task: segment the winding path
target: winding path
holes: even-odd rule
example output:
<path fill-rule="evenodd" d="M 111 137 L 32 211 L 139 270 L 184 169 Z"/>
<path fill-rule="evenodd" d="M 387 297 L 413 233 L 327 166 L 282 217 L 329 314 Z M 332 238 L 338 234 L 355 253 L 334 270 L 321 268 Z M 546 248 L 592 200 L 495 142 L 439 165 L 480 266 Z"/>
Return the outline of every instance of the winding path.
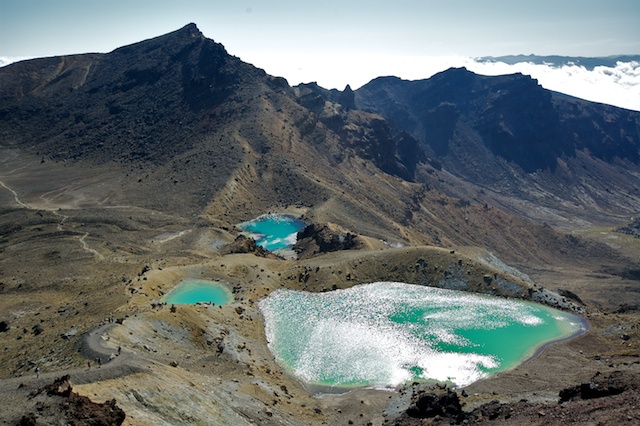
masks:
<path fill-rule="evenodd" d="M 16 191 L 6 185 L 4 182 L 0 181 L 0 186 L 1 186 L 10 192 L 13 195 L 15 203 L 24 208 L 31 209 L 33 208 L 20 200 Z"/>
<path fill-rule="evenodd" d="M 0 181 L 0 186 L 4 188 L 8 191 L 13 195 L 14 201 L 17 205 L 23 208 L 31 210 L 40 210 L 20 200 L 19 196 L 15 190 L 5 184 L 4 182 Z M 81 245 L 83 250 L 102 260 L 104 256 L 96 250 L 90 247 L 85 240 L 90 234 L 86 232 L 82 235 L 78 235 L 78 240 Z M 58 231 L 62 231 L 66 221 L 69 217 L 56 209 L 49 210 L 52 214 L 61 218 L 57 226 Z"/>
<path fill-rule="evenodd" d="M 91 368 L 87 367 L 62 370 L 41 373 L 37 379 L 35 372 L 26 375 L 0 380 L 0 393 L 11 392 L 15 391 L 19 386 L 24 385 L 31 389 L 35 389 L 51 383 L 55 379 L 68 374 L 73 384 L 83 384 L 111 379 L 146 371 L 151 362 L 131 351 L 123 350 L 120 355 L 116 355 L 117 351 L 112 348 L 105 346 L 103 336 L 117 324 L 107 324 L 98 327 L 82 336 L 81 345 L 81 352 L 83 356 L 92 362 Z M 96 365 L 94 360 L 100 356 L 103 365 Z"/>

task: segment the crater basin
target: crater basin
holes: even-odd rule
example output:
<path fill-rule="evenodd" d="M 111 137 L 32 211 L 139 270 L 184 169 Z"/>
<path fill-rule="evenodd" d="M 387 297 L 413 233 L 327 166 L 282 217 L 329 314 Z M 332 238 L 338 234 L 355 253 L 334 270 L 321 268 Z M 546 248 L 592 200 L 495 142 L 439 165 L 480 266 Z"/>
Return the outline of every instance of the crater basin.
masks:
<path fill-rule="evenodd" d="M 234 300 L 233 295 L 226 285 L 217 281 L 213 281 L 193 279 L 188 279 L 181 282 L 169 293 L 162 299 L 168 304 L 181 304 L 212 303 L 216 305 L 222 305 L 230 303 Z"/>
<path fill-rule="evenodd" d="M 304 228 L 307 224 L 303 221 L 291 215 L 267 214 L 249 221 L 237 225 L 256 240 L 256 244 L 270 251 L 275 251 L 290 250 L 296 242 L 297 233 Z"/>
<path fill-rule="evenodd" d="M 258 303 L 265 318 L 265 331 L 269 346 L 278 363 L 307 385 L 341 389 L 364 387 L 387 388 L 413 381 L 439 381 L 462 387 L 501 371 L 513 368 L 533 356 L 547 344 L 583 333 L 589 328 L 584 318 L 534 303 L 402 283 L 378 282 L 325 293 L 312 293 L 282 289 L 274 292 Z"/>

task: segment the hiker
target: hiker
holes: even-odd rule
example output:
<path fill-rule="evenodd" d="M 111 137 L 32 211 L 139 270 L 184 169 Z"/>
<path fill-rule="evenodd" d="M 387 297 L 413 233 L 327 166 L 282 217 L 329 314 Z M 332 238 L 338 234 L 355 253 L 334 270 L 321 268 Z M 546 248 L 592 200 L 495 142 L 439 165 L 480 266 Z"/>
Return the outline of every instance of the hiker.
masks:
<path fill-rule="evenodd" d="M 39 378 L 40 370 L 40 368 L 38 367 L 35 368 L 36 378 Z"/>
<path fill-rule="evenodd" d="M 120 355 L 122 350 L 122 348 L 119 344 L 118 349 L 118 355 Z"/>
<path fill-rule="evenodd" d="M 89 369 L 91 369 L 91 361 L 87 361 L 88 370 Z"/>

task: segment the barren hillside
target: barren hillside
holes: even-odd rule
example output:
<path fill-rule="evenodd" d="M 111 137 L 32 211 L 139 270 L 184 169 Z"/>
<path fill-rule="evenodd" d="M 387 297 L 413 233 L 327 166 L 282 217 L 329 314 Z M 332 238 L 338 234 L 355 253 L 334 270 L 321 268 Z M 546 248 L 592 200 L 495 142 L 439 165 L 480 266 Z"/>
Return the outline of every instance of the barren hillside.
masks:
<path fill-rule="evenodd" d="M 376 281 L 393 280 L 529 299 L 582 313 L 591 320 L 590 334 L 553 346 L 518 369 L 472 385 L 464 402 L 467 413 L 497 398 L 506 405 L 527 399 L 541 406 L 557 406 L 558 392 L 602 373 L 637 374 L 639 369 L 640 239 L 615 231 L 640 211 L 639 114 L 551 94 L 524 76 L 481 77 L 464 70 L 450 70 L 423 82 L 377 79 L 358 91 L 329 91 L 312 84 L 295 87 L 237 59 L 191 24 L 175 32 L 105 53 L 37 59 L 0 67 L 0 299 L 0 392 L 9 403 L 0 408 L 0 420 L 13 425 L 27 412 L 37 419 L 37 403 L 48 404 L 43 394 L 28 396 L 57 376 L 70 373 L 74 391 L 100 403 L 114 399 L 126 414 L 125 424 L 197 423 L 216 424 L 378 424 L 407 421 L 411 386 L 394 392 L 368 390 L 318 397 L 276 364 L 268 349 L 257 301 L 279 287 L 323 291 Z M 268 212 L 295 214 L 320 229 L 348 233 L 359 243 L 331 253 L 313 253 L 300 260 L 285 260 L 259 252 L 233 253 L 239 223 Z M 184 278 L 221 279 L 233 289 L 235 302 L 224 306 L 181 306 L 173 310 L 161 303 L 163 295 Z M 119 345 L 127 355 L 93 370 L 86 365 L 96 354 L 115 354 Z M 598 410 L 623 415 L 607 395 L 598 400 Z M 616 401 L 637 399 L 637 389 L 628 385 Z M 586 402 L 565 405 L 584 414 Z M 542 408 L 526 406 L 530 421 Z M 640 421 L 637 408 L 623 414 Z"/>

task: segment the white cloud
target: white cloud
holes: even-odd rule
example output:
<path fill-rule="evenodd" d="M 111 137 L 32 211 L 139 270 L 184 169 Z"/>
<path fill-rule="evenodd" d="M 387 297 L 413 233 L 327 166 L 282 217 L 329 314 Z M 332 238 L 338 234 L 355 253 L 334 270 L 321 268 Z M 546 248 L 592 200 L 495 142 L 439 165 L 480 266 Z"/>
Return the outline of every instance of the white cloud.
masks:
<path fill-rule="evenodd" d="M 512 74 L 518 72 L 534 77 L 545 88 L 587 100 L 640 111 L 640 62 L 619 63 L 614 67 L 599 66 L 591 70 L 575 65 L 555 66 L 548 64 L 536 64 L 524 62 L 511 65 L 500 62 L 481 62 L 469 57 L 453 56 L 414 56 L 368 53 L 344 54 L 334 54 L 327 52 L 292 53 L 292 52 L 256 52 L 244 54 L 241 59 L 265 69 L 269 74 L 286 77 L 291 85 L 315 81 L 324 88 L 336 88 L 342 90 L 348 83 L 355 90 L 376 77 L 391 75 L 410 80 L 424 79 L 452 67 L 464 67 L 478 74 L 487 75 Z"/>
<path fill-rule="evenodd" d="M 511 65 L 499 62 L 478 62 L 472 59 L 468 59 L 465 65 L 468 69 L 479 74 L 490 75 L 498 75 L 519 72 L 533 77 L 545 88 L 587 100 L 640 111 L 640 62 L 618 62 L 615 67 L 599 66 L 590 71 L 583 66 L 571 65 L 559 66 L 535 64 L 528 62 L 523 62 Z"/>

